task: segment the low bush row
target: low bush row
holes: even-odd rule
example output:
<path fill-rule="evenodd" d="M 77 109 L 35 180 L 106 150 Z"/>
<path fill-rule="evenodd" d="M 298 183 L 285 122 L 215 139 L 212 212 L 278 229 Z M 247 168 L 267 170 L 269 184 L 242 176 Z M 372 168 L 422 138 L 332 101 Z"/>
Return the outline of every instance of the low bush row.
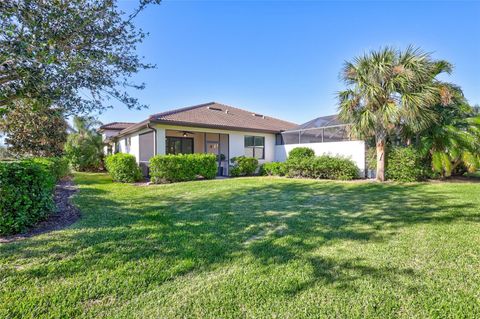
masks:
<path fill-rule="evenodd" d="M 70 167 L 68 159 L 61 157 L 37 157 L 29 159 L 29 160 L 36 164 L 41 165 L 54 177 L 56 181 L 60 180 L 70 174 Z"/>
<path fill-rule="evenodd" d="M 358 168 L 352 160 L 346 158 L 329 156 L 328 154 L 316 157 L 296 158 L 289 158 L 286 162 L 286 175 L 289 177 L 323 179 L 346 180 L 350 180 L 358 177 Z"/>
<path fill-rule="evenodd" d="M 269 162 L 271 163 L 266 163 L 262 165 L 260 170 L 260 174 L 266 176 L 285 176 L 287 171 L 286 168 L 286 164 L 282 162 Z"/>
<path fill-rule="evenodd" d="M 154 183 L 173 182 L 177 182 L 194 180 L 200 177 L 207 179 L 214 179 L 217 173 L 217 157 L 213 154 L 183 154 L 178 155 L 159 155 L 155 156 L 150 159 L 150 175 L 151 179 Z"/>
<path fill-rule="evenodd" d="M 325 155 L 317 157 L 312 149 L 305 147 L 299 147 L 291 150 L 288 157 L 287 161 L 282 163 L 278 162 L 266 163 L 262 165 L 261 172 L 262 175 L 275 176 L 285 176 L 295 178 L 335 179 L 336 180 L 350 180 L 358 177 L 358 167 L 350 159 Z"/>
<path fill-rule="evenodd" d="M 326 156 L 315 157 L 313 150 L 306 148 L 295 148 L 290 153 L 286 163 L 264 163 L 259 170 L 258 159 L 242 156 L 231 158 L 230 175 L 234 177 L 255 175 L 258 169 L 260 175 L 282 176 L 327 179 L 337 179 L 346 180 L 356 178 L 358 174 L 358 169 L 352 160 L 338 157 Z M 151 181 L 155 183 L 176 182 L 195 180 L 199 178 L 210 179 L 215 177 L 218 171 L 217 164 L 218 160 L 214 154 L 180 154 L 178 155 L 158 155 L 151 158 L 149 168 Z M 114 181 L 125 182 L 134 182 L 141 178 L 140 170 L 133 155 L 119 153 L 106 157 L 106 167 Z"/>
<path fill-rule="evenodd" d="M 69 170 L 64 168 L 64 160 L 48 159 L 29 159 L 21 161 L 0 162 L 0 234 L 8 234 L 17 233 L 43 219 L 50 214 L 54 207 L 53 194 L 56 182 L 60 178 L 67 174 Z M 57 163 L 60 167 L 55 167 L 55 163 Z"/>

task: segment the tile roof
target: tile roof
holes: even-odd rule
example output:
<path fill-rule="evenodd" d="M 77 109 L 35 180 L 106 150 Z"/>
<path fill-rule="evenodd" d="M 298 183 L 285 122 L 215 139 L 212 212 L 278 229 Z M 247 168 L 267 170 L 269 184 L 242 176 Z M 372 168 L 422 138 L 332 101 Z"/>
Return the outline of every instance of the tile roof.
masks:
<path fill-rule="evenodd" d="M 103 125 L 99 127 L 99 130 L 122 130 L 127 128 L 137 123 L 123 122 L 111 122 L 113 123 L 108 123 Z"/>
<path fill-rule="evenodd" d="M 152 122 L 202 127 L 221 128 L 239 130 L 274 132 L 278 132 L 294 128 L 298 125 L 291 122 L 285 121 L 279 119 L 215 102 L 202 104 L 159 113 L 149 116 Z"/>
<path fill-rule="evenodd" d="M 215 102 L 211 102 L 202 104 L 180 108 L 151 115 L 148 119 L 133 125 L 119 132 L 120 136 L 148 127 L 149 123 L 158 123 L 191 127 L 223 129 L 258 132 L 276 133 L 294 128 L 297 124 L 241 109 Z"/>

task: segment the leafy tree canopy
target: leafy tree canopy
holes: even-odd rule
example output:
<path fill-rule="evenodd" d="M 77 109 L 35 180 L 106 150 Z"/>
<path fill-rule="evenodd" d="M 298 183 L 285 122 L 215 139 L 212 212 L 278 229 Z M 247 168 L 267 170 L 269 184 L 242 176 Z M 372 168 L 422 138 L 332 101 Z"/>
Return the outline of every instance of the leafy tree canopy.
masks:
<path fill-rule="evenodd" d="M 15 107 L 0 120 L 0 130 L 6 132 L 7 136 L 5 140 L 8 146 L 8 152 L 18 156 L 62 156 L 64 145 L 67 139 L 67 124 L 61 109 L 47 107 L 40 103 L 32 100 L 19 100 L 15 102 Z"/>
<path fill-rule="evenodd" d="M 130 108 L 143 108 L 137 99 L 126 93 L 125 89 L 129 87 L 142 89 L 145 85 L 131 83 L 128 78 L 142 69 L 152 68 L 153 65 L 143 63 L 135 51 L 137 45 L 142 42 L 146 34 L 133 25 L 133 18 L 150 3 L 158 4 L 161 0 L 141 0 L 138 6 L 131 14 L 127 14 L 118 9 L 115 0 L 10 0 L 0 2 L 0 113 L 16 107 L 15 101 L 26 98 L 36 99 L 46 105 L 54 104 L 63 108 L 68 115 L 101 110 L 111 106 L 111 99 L 120 101 Z"/>

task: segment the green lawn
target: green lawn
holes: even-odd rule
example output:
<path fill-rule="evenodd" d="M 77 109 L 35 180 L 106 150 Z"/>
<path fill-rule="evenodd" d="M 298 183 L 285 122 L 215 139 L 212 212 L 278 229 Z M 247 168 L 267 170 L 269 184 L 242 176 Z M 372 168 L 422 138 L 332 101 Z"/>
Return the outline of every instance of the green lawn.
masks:
<path fill-rule="evenodd" d="M 154 186 L 114 185 L 107 176 L 99 174 L 76 174 L 80 190 L 75 200 L 83 214 L 82 219 L 69 228 L 18 242 L 0 245 L 0 318 L 82 317 L 147 318 L 199 317 L 216 318 L 316 318 L 320 317 L 349 318 L 404 318 L 449 317 L 480 318 L 480 183 L 446 183 L 390 184 L 329 182 L 272 178 L 250 178 L 192 182 Z"/>

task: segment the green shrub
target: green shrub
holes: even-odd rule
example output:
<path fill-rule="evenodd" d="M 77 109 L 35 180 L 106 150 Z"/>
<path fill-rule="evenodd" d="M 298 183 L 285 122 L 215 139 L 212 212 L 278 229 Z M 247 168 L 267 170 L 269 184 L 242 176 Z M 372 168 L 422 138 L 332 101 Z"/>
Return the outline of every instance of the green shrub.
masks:
<path fill-rule="evenodd" d="M 171 182 L 177 182 L 194 180 L 200 177 L 207 179 L 214 179 L 217 173 L 217 160 L 214 154 L 181 154 L 177 155 L 159 155 L 155 156 L 150 159 L 150 176 L 152 181 L 156 183 Z"/>
<path fill-rule="evenodd" d="M 260 173 L 261 175 L 270 176 L 284 176 L 286 173 L 286 164 L 281 162 L 269 162 L 271 163 L 266 163 L 261 166 Z"/>
<path fill-rule="evenodd" d="M 358 168 L 352 160 L 340 157 L 334 157 L 326 155 L 316 157 L 298 158 L 288 159 L 286 163 L 287 175 L 289 177 L 299 177 L 321 179 L 350 180 L 358 177 Z"/>
<path fill-rule="evenodd" d="M 72 134 L 68 136 L 65 146 L 65 155 L 74 170 L 81 171 L 98 171 L 102 169 L 103 163 L 103 144 L 101 135 L 90 135 Z"/>
<path fill-rule="evenodd" d="M 402 182 L 412 182 L 421 180 L 428 176 L 428 168 L 420 152 L 410 146 L 408 147 L 395 147 L 388 150 L 387 155 L 386 169 L 385 174 L 387 179 Z"/>
<path fill-rule="evenodd" d="M 21 232 L 27 227 L 31 226 L 40 220 L 45 218 L 53 209 L 54 205 L 53 198 L 53 193 L 55 185 L 55 178 L 44 166 L 29 160 L 24 161 L 0 162 L 0 234 L 8 234 Z"/>
<path fill-rule="evenodd" d="M 142 179 L 141 171 L 138 165 L 137 165 L 135 156 L 130 154 L 120 153 L 116 153 L 118 154 L 111 155 L 106 158 L 105 162 L 107 170 L 114 181 L 126 183 L 131 183 Z"/>
<path fill-rule="evenodd" d="M 57 181 L 69 175 L 70 173 L 69 163 L 67 159 L 63 157 L 37 157 L 29 159 L 33 162 L 44 166 L 54 177 Z"/>
<path fill-rule="evenodd" d="M 288 158 L 290 159 L 294 159 L 301 158 L 299 159 L 306 158 L 311 158 L 315 156 L 315 153 L 313 149 L 306 147 L 294 147 L 289 153 Z"/>
<path fill-rule="evenodd" d="M 240 157 L 235 157 L 231 159 L 231 161 L 233 165 L 230 170 L 230 175 L 234 177 L 243 176 L 250 176 L 254 175 L 258 166 L 258 160 L 255 158 L 251 157 L 239 156 Z"/>

